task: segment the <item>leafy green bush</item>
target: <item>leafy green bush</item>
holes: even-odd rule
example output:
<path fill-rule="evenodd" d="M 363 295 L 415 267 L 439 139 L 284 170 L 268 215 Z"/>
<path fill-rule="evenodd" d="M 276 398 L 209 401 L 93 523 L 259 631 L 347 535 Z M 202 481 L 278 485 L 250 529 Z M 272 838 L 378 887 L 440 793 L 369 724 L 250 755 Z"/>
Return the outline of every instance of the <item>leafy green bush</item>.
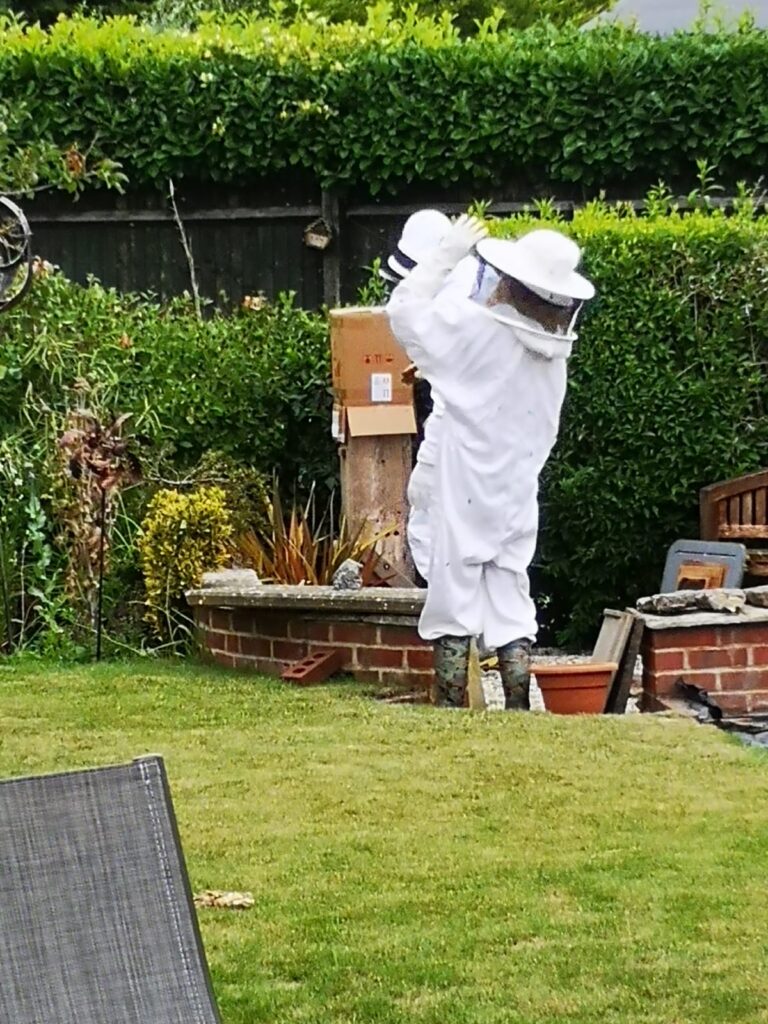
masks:
<path fill-rule="evenodd" d="M 768 222 L 751 218 L 749 207 L 732 218 L 703 210 L 684 217 L 662 213 L 642 218 L 594 205 L 578 214 L 572 224 L 557 224 L 583 245 L 585 270 L 597 285 L 597 297 L 586 313 L 571 361 L 569 387 L 558 442 L 542 483 L 542 531 L 537 583 L 552 600 L 548 615 L 562 636 L 572 642 L 586 642 L 604 606 L 621 606 L 659 588 L 667 546 L 678 538 L 698 537 L 698 490 L 704 485 L 768 465 L 768 375 Z M 499 234 L 518 233 L 529 222 L 520 218 L 495 225 Z"/>
<path fill-rule="evenodd" d="M 325 319 L 295 308 L 291 298 L 283 295 L 276 303 L 228 314 L 217 312 L 200 321 L 187 298 L 179 298 L 164 306 L 138 295 L 122 295 L 95 282 L 85 289 L 56 273 L 40 278 L 26 303 L 3 318 L 3 344 L 0 350 L 0 432 L 17 430 L 25 407 L 36 397 L 50 409 L 65 411 L 85 392 L 90 405 L 132 414 L 132 430 L 147 437 L 156 459 L 189 469 L 210 448 L 271 475 L 275 469 L 286 484 L 306 490 L 313 481 L 327 486 L 335 477 L 335 455 L 330 434 L 330 360 Z"/>
<path fill-rule="evenodd" d="M 234 534 L 232 519 L 224 491 L 217 487 L 203 487 L 186 494 L 173 490 L 160 490 L 150 502 L 138 544 L 147 597 L 147 619 L 158 637 L 174 641 L 178 636 L 184 591 L 200 585 L 204 571 L 220 568 L 225 563 Z"/>
<path fill-rule="evenodd" d="M 119 18 L 100 23 L 77 18 L 59 21 L 48 30 L 0 24 L 0 94 L 10 103 L 28 99 L 28 112 L 12 125 L 13 145 L 42 140 L 83 146 L 98 136 L 99 151 L 121 162 L 133 187 L 184 178 L 192 182 L 253 183 L 289 172 L 322 183 L 395 191 L 412 182 L 497 187 L 526 194 L 566 184 L 589 195 L 599 188 L 644 189 L 661 176 L 677 185 L 691 181 L 696 157 L 717 168 L 724 184 L 757 177 L 768 160 L 768 34 L 761 31 L 679 34 L 660 39 L 621 29 L 590 31 L 539 25 L 522 32 L 504 32 L 487 23 L 474 38 L 462 39 L 448 17 L 392 19 L 390 5 L 370 9 L 366 24 L 326 25 L 321 18 L 283 26 L 273 21 L 204 21 L 194 33 L 163 30 Z"/>

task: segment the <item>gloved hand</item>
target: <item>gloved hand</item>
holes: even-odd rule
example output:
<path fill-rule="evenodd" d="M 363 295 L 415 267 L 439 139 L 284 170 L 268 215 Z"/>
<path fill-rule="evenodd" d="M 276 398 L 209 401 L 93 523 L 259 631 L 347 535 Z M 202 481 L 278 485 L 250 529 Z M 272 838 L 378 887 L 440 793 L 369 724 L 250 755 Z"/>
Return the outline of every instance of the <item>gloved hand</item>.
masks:
<path fill-rule="evenodd" d="M 451 260 L 451 270 L 465 257 L 480 240 L 488 235 L 488 231 L 484 223 L 474 216 L 464 214 L 456 219 L 451 228 L 440 242 L 439 248 L 441 252 L 445 254 L 446 262 Z"/>
<path fill-rule="evenodd" d="M 393 310 L 410 299 L 428 300 L 437 294 L 454 268 L 487 233 L 485 225 L 478 219 L 465 214 L 458 218 L 436 248 L 424 256 L 418 264 L 395 289 L 392 296 L 389 309 Z"/>
<path fill-rule="evenodd" d="M 434 484 L 434 467 L 417 461 L 410 477 L 407 489 L 407 496 L 410 508 L 420 511 L 427 511 L 430 505 Z"/>

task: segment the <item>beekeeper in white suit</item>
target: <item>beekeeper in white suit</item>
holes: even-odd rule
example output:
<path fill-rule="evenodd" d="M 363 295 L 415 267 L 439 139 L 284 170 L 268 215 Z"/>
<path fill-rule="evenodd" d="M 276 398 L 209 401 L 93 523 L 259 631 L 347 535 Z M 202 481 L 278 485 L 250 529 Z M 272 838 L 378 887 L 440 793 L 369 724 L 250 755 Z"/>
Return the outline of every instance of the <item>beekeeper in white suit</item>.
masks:
<path fill-rule="evenodd" d="M 593 285 L 577 272 L 580 254 L 577 244 L 554 230 L 535 230 L 514 241 L 489 239 L 481 222 L 465 216 L 394 290 L 387 307 L 394 335 L 438 391 L 445 405 L 428 513 L 431 541 L 427 595 L 419 633 L 435 644 L 435 704 L 462 707 L 466 688 L 470 637 L 480 637 L 486 647 L 497 649 L 507 709 L 525 709 L 529 707 L 530 647 L 538 632 L 527 572 L 535 550 L 538 524 L 537 480 L 556 438 L 576 320 L 583 302 L 595 295 Z M 453 269 L 475 248 L 481 263 L 499 275 L 490 291 L 480 275 L 470 298 L 459 289 L 445 286 Z"/>
<path fill-rule="evenodd" d="M 441 429 L 445 406 L 433 382 L 429 381 L 431 388 L 432 409 L 424 424 L 422 441 L 417 452 L 416 464 L 410 477 L 407 492 L 409 507 L 407 534 L 410 552 L 419 574 L 427 581 L 431 556 L 431 529 L 429 519 L 429 507 L 433 491 Z M 426 257 L 433 252 L 452 226 L 448 217 L 438 211 L 429 209 L 416 212 L 406 222 L 396 249 L 387 259 L 386 267 L 379 270 L 382 278 L 392 284 L 400 283 Z M 446 287 L 456 287 L 463 296 L 468 296 L 476 282 L 479 263 L 474 257 L 467 257 L 451 272 L 446 282 Z M 492 269 L 487 268 L 485 276 L 486 285 L 497 279 Z M 415 362 L 413 376 L 420 380 L 426 376 Z"/>

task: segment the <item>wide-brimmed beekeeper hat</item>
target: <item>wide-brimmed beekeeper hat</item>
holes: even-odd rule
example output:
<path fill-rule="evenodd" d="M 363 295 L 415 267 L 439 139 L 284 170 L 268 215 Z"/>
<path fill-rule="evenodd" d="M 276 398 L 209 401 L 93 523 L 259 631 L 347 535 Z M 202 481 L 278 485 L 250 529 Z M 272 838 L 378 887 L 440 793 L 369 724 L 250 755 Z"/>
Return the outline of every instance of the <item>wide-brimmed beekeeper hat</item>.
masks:
<path fill-rule="evenodd" d="M 520 282 L 544 300 L 556 305 L 567 305 L 575 300 L 581 302 L 591 299 L 595 294 L 594 285 L 577 271 L 582 252 L 574 241 L 561 233 L 550 229 L 536 229 L 514 240 L 486 238 L 477 243 L 476 249 L 478 256 L 501 274 L 508 276 Z"/>
<path fill-rule="evenodd" d="M 388 258 L 387 263 L 390 269 L 400 278 L 405 277 L 430 251 L 434 250 L 451 227 L 451 222 L 445 214 L 433 209 L 426 209 L 414 213 L 406 222 L 396 249 Z"/>

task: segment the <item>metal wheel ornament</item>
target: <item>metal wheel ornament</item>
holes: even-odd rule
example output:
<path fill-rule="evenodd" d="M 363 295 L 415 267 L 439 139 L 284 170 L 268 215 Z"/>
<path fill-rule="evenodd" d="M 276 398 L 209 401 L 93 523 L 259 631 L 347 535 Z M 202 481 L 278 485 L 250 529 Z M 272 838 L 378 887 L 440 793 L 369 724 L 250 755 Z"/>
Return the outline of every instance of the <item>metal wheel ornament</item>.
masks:
<path fill-rule="evenodd" d="M 28 291 L 32 281 L 31 230 L 23 211 L 10 199 L 0 196 L 0 312 L 10 309 L 20 301 Z"/>

